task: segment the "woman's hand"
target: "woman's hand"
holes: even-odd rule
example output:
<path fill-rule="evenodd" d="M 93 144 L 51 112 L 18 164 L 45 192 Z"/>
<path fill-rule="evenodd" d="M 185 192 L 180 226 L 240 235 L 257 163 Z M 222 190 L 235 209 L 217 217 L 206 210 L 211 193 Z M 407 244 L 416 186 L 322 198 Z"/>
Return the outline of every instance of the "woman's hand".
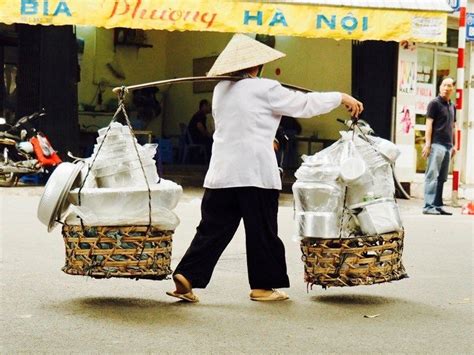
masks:
<path fill-rule="evenodd" d="M 351 115 L 352 116 L 358 118 L 359 116 L 363 111 L 364 110 L 362 102 L 361 102 L 357 100 L 353 97 L 347 94 L 343 93 L 342 94 L 342 99 L 341 103 L 345 106 Z"/>

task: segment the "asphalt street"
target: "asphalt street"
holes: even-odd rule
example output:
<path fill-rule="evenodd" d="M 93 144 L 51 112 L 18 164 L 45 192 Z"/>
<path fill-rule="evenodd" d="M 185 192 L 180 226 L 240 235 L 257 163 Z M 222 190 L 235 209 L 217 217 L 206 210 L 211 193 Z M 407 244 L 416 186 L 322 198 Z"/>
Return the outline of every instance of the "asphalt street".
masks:
<path fill-rule="evenodd" d="M 285 244 L 291 287 L 287 291 L 292 299 L 277 303 L 250 302 L 246 268 L 244 235 L 242 225 L 219 261 L 208 289 L 196 291 L 202 301 L 197 304 L 185 304 L 167 296 L 165 292 L 174 288 L 172 281 L 137 281 L 116 279 L 102 280 L 66 275 L 61 271 L 64 261 L 64 247 L 59 228 L 49 234 L 36 217 L 36 210 L 42 191 L 42 187 L 18 187 L 0 190 L 1 292 L 1 354 L 24 353 L 242 353 L 248 354 L 279 353 L 299 354 L 320 353 L 409 353 L 464 354 L 473 353 L 473 254 L 474 216 L 460 215 L 460 209 L 454 209 L 455 216 L 431 216 L 421 215 L 421 200 L 399 201 L 406 234 L 403 260 L 410 278 L 386 284 L 350 288 L 308 289 L 303 280 L 303 267 L 299 245 L 293 238 L 294 223 L 291 195 L 282 195 L 279 216 L 279 234 Z M 175 211 L 182 221 L 174 236 L 172 267 L 176 266 L 190 242 L 200 218 L 200 199 L 202 190 L 187 190 Z"/>

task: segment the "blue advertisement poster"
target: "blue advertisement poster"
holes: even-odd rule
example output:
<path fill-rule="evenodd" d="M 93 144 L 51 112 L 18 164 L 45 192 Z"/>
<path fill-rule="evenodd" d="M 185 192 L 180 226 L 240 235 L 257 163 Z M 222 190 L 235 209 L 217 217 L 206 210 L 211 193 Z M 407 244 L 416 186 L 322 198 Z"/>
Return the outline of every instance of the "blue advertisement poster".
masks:
<path fill-rule="evenodd" d="M 474 41 L 474 13 L 467 13 L 466 24 L 466 40 L 470 41 Z"/>

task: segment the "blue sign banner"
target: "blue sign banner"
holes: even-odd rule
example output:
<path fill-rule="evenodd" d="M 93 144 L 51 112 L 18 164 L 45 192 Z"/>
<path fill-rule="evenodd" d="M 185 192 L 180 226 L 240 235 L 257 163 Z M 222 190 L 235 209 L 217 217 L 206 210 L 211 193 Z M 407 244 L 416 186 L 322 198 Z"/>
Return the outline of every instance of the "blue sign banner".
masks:
<path fill-rule="evenodd" d="M 474 13 L 467 13 L 466 18 L 466 40 L 469 41 L 474 41 Z"/>
<path fill-rule="evenodd" d="M 448 4 L 451 6 L 454 11 L 459 11 L 460 7 L 460 0 L 447 0 Z"/>

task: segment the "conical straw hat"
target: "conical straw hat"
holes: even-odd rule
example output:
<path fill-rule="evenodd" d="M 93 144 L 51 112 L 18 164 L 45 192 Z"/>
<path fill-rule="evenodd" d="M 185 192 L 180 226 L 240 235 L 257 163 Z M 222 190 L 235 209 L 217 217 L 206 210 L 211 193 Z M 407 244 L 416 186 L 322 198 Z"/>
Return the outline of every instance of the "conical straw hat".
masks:
<path fill-rule="evenodd" d="M 226 74 L 268 63 L 283 57 L 287 55 L 259 42 L 245 35 L 239 34 L 235 34 L 219 56 L 210 70 L 207 74 L 207 76 L 214 76 Z"/>

